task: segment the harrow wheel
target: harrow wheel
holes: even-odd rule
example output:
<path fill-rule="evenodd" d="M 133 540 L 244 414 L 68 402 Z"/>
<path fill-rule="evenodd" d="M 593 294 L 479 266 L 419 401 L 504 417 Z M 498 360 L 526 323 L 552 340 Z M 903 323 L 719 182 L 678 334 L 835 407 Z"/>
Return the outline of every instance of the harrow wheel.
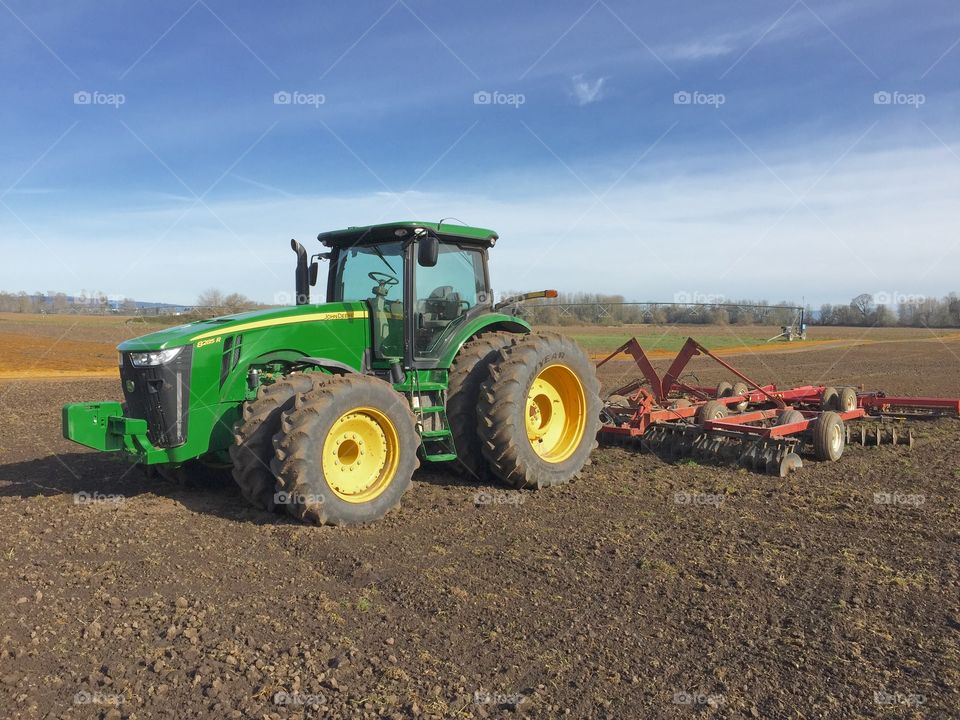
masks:
<path fill-rule="evenodd" d="M 826 387 L 823 392 L 820 402 L 820 409 L 826 411 L 834 411 L 839 410 L 840 405 L 839 400 L 839 391 L 834 387 Z"/>
<path fill-rule="evenodd" d="M 815 456 L 820 460 L 837 461 L 843 454 L 846 439 L 843 420 L 836 412 L 828 411 L 821 414 L 814 425 L 812 437 Z"/>
<path fill-rule="evenodd" d="M 733 391 L 734 386 L 730 382 L 726 381 L 721 381 L 718 385 L 716 389 L 716 398 L 722 398 L 730 396 L 735 394 L 734 389 Z"/>
<path fill-rule="evenodd" d="M 732 395 L 737 396 L 746 395 L 749 391 L 749 386 L 745 383 L 741 381 L 741 382 L 734 383 L 732 390 Z M 749 402 L 745 400 L 733 407 L 739 412 L 742 412 L 746 410 L 749 404 Z"/>
<path fill-rule="evenodd" d="M 794 409 L 790 409 L 783 412 L 777 417 L 776 424 L 779 426 L 791 424 L 797 422 L 801 422 L 805 420 L 805 418 L 800 411 Z"/>
<path fill-rule="evenodd" d="M 840 390 L 838 401 L 838 409 L 842 412 L 848 412 L 857 408 L 858 400 L 856 390 L 851 387 L 845 387 Z"/>
<path fill-rule="evenodd" d="M 708 421 L 721 419 L 728 416 L 729 412 L 726 405 L 716 400 L 712 400 L 703 404 L 698 410 L 696 416 L 696 422 L 701 425 Z"/>

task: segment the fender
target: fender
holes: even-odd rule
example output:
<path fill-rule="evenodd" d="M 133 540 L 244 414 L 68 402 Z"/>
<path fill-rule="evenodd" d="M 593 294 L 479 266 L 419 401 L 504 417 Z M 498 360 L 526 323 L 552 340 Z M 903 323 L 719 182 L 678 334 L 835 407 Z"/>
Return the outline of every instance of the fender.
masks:
<path fill-rule="evenodd" d="M 302 357 L 297 360 L 296 365 L 305 365 L 327 370 L 336 375 L 349 374 L 360 374 L 360 371 L 342 362 L 326 358 L 310 357 Z"/>
<path fill-rule="evenodd" d="M 521 334 L 530 333 L 532 329 L 529 323 L 518 317 L 503 313 L 485 312 L 474 317 L 462 327 L 446 348 L 439 359 L 438 367 L 448 369 L 464 344 L 473 337 L 483 332 L 501 330 Z"/>

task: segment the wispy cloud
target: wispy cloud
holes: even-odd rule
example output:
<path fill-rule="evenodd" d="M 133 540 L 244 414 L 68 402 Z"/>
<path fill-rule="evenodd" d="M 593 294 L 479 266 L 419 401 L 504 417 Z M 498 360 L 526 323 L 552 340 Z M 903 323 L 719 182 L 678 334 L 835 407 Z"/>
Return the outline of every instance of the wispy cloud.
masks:
<path fill-rule="evenodd" d="M 784 42 L 818 25 L 818 21 L 798 3 L 794 3 L 785 12 L 778 16 L 774 14 L 770 20 L 765 19 L 730 32 L 723 32 L 713 35 L 706 34 L 686 40 L 679 40 L 656 48 L 657 53 L 669 61 L 688 61 L 692 62 L 715 59 L 742 52 L 752 45 Z M 840 15 L 840 11 L 835 9 L 832 15 Z"/>
<path fill-rule="evenodd" d="M 600 77 L 593 81 L 587 80 L 583 74 L 578 74 L 571 77 L 572 87 L 572 95 L 576 103 L 581 106 L 587 105 L 602 100 L 606 78 Z"/>
<path fill-rule="evenodd" d="M 729 34 L 711 38 L 700 39 L 684 43 L 675 44 L 662 49 L 661 53 L 667 60 L 694 61 L 717 58 L 733 53 L 738 47 L 742 41 L 742 36 Z"/>

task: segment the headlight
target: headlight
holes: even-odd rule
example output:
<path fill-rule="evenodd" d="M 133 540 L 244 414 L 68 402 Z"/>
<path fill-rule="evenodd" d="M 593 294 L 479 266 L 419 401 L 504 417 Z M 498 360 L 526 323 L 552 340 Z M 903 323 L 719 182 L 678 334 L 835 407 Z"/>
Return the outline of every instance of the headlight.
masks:
<path fill-rule="evenodd" d="M 130 359 L 133 365 L 137 367 L 159 366 L 170 362 L 180 353 L 183 346 L 164 350 L 144 352 L 138 352 L 130 353 Z"/>

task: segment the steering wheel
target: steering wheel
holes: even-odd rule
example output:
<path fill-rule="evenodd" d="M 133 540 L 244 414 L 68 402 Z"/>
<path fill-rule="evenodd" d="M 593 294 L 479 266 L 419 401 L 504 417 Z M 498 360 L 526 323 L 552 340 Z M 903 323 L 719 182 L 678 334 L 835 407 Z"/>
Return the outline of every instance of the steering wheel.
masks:
<path fill-rule="evenodd" d="M 399 284 L 399 280 L 395 277 L 383 272 L 372 271 L 368 273 L 368 277 L 375 282 L 385 287 L 391 287 Z"/>

